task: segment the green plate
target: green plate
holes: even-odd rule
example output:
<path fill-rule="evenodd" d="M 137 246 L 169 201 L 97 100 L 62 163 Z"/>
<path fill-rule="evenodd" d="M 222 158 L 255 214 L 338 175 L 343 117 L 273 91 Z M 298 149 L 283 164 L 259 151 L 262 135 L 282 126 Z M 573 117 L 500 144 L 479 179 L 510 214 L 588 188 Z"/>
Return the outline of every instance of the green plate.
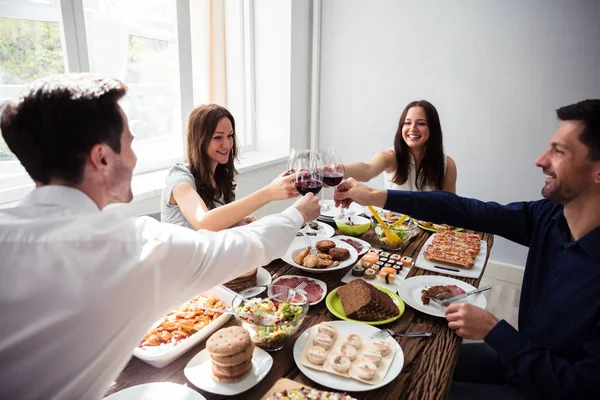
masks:
<path fill-rule="evenodd" d="M 396 316 L 385 320 L 369 322 L 354 320 L 346 317 L 341 301 L 337 293 L 338 288 L 331 291 L 326 298 L 326 305 L 330 312 L 339 318 L 343 320 L 357 322 L 372 325 L 381 325 L 389 323 L 396 320 L 402 316 L 405 310 L 405 305 L 402 299 L 395 293 L 379 286 L 373 285 L 375 287 L 390 296 L 399 309 L 399 314 Z"/>
<path fill-rule="evenodd" d="M 420 224 L 418 224 L 419 228 L 432 232 L 437 232 L 437 229 L 436 229 L 432 227 L 426 227 Z M 465 230 L 464 229 L 459 227 L 455 227 L 453 230 L 453 231 L 458 232 Z"/>

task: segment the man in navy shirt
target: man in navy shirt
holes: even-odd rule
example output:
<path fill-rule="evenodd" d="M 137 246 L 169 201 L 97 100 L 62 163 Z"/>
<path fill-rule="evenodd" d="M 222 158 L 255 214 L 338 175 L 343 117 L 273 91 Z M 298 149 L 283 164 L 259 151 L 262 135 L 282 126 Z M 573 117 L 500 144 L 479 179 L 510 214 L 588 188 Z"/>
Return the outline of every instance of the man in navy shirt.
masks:
<path fill-rule="evenodd" d="M 350 179 L 342 184 L 335 194 L 335 201 L 346 207 L 353 201 L 363 205 L 373 205 L 408 214 L 415 218 L 496 234 L 529 247 L 520 300 L 518 330 L 484 310 L 468 303 L 452 303 L 445 312 L 449 327 L 462 337 L 485 342 L 462 345 L 450 395 L 451 399 L 511 399 L 530 398 L 583 399 L 600 398 L 600 100 L 586 100 L 557 110 L 558 118 L 562 121 L 548 148 L 535 161 L 546 176 L 542 193 L 544 200 L 512 203 L 505 205 L 460 197 L 448 192 L 414 192 L 375 190 Z"/>

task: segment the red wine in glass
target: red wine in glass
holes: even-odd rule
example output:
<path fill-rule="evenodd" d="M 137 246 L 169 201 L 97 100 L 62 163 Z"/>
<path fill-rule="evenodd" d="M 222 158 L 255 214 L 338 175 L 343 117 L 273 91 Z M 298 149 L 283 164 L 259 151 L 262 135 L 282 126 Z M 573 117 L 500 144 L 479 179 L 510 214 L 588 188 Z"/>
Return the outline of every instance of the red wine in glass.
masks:
<path fill-rule="evenodd" d="M 319 193 L 323 185 L 321 181 L 315 179 L 309 178 L 311 179 L 307 179 L 297 180 L 295 185 L 297 190 L 300 194 L 304 195 L 310 192 L 316 195 Z"/>
<path fill-rule="evenodd" d="M 327 187 L 336 187 L 342 182 L 344 174 L 342 173 L 325 171 L 323 174 L 323 184 Z"/>

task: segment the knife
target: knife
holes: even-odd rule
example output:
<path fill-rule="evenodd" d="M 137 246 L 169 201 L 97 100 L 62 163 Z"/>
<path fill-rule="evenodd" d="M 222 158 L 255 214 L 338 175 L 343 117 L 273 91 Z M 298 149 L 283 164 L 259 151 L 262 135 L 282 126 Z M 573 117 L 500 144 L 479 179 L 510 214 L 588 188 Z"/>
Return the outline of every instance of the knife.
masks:
<path fill-rule="evenodd" d="M 467 292 L 463 294 L 459 295 L 443 300 L 441 303 L 443 307 L 447 307 L 448 305 L 452 303 L 463 299 L 473 294 L 479 293 L 491 289 L 491 286 L 487 286 L 471 291 Z"/>
<path fill-rule="evenodd" d="M 453 268 L 438 266 L 439 265 L 434 265 L 434 268 L 456 272 L 462 272 L 458 269 Z"/>

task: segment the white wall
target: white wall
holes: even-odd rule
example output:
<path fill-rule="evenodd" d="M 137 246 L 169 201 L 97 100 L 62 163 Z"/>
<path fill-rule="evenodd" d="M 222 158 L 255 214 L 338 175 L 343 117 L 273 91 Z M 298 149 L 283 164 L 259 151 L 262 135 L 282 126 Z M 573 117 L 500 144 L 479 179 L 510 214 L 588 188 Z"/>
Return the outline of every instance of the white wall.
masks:
<path fill-rule="evenodd" d="M 446 152 L 454 158 L 458 167 L 457 194 L 501 202 L 538 199 L 543 182 L 541 171 L 534 166 L 534 160 L 547 145 L 557 126 L 555 108 L 584 99 L 600 97 L 600 0 L 456 0 L 452 1 L 346 0 L 323 0 L 322 20 L 320 96 L 320 148 L 337 147 L 344 162 L 368 160 L 378 151 L 391 146 L 401 111 L 408 102 L 419 99 L 430 100 L 440 112 Z M 502 262 L 524 265 L 526 249 L 497 237 L 491 257 Z M 371 182 L 372 186 L 384 187 L 380 177 Z"/>

